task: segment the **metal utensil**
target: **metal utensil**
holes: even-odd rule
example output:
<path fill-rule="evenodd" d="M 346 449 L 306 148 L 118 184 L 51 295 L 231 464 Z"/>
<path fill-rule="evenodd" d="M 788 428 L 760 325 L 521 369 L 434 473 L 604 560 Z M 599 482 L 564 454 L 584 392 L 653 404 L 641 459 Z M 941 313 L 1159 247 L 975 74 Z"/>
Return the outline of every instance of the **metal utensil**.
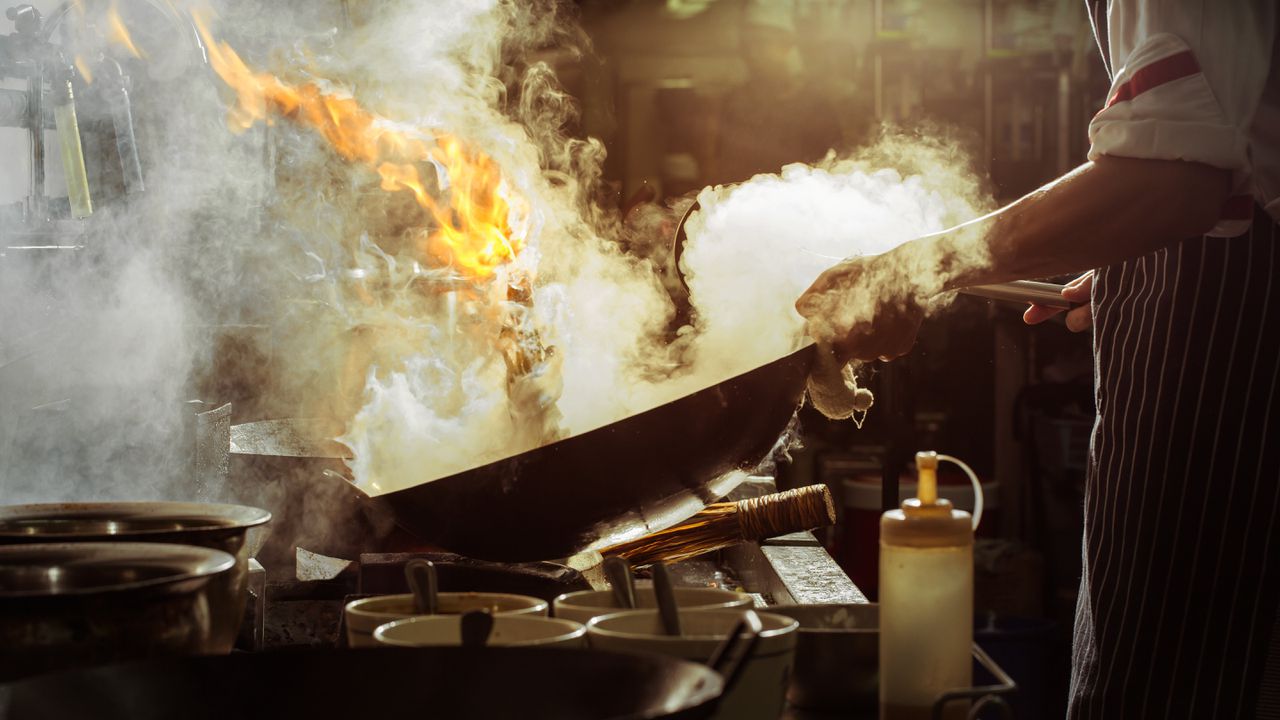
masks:
<path fill-rule="evenodd" d="M 763 624 L 755 610 L 745 610 L 740 621 L 716 648 L 706 664 L 724 678 L 726 695 L 735 686 L 748 662 L 752 657 L 759 642 Z"/>
<path fill-rule="evenodd" d="M 344 431 L 342 423 L 320 418 L 286 418 L 251 422 L 231 426 L 230 434 L 230 450 L 231 454 L 303 458 L 338 459 L 351 459 L 350 449 L 333 439 Z"/>
<path fill-rule="evenodd" d="M 439 583 L 434 563 L 428 560 L 415 559 L 406 563 L 404 572 L 406 580 L 412 592 L 415 612 L 419 614 L 432 615 L 436 614 L 438 610 L 438 593 Z"/>
<path fill-rule="evenodd" d="M 486 645 L 494 625 L 494 618 L 487 610 L 474 610 L 461 615 L 460 622 L 461 646 L 471 648 L 481 648 Z"/>
<path fill-rule="evenodd" d="M 673 583 L 668 567 L 664 562 L 653 565 L 653 575 L 656 598 L 662 623 L 666 634 L 677 637 L 682 635 L 679 613 L 679 608 L 675 598 Z"/>
<path fill-rule="evenodd" d="M 1036 281 L 1014 281 L 1005 283 L 975 286 L 959 290 L 960 293 L 989 299 L 1020 303 L 1032 303 L 1046 307 L 1062 309 L 1072 309 L 1080 305 L 1069 302 L 1061 294 L 1065 286 L 1052 283 Z"/>
<path fill-rule="evenodd" d="M 619 608 L 626 609 L 635 609 L 635 595 L 634 580 L 629 562 L 620 557 L 612 556 L 605 559 L 603 565 L 603 571 L 610 584 L 614 597 Z"/>

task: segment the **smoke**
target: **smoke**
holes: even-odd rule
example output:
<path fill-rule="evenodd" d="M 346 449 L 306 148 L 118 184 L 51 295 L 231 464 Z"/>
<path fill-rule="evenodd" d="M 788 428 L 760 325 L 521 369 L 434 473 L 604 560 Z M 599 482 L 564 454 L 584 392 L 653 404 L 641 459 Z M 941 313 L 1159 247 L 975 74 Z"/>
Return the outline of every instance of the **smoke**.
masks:
<path fill-rule="evenodd" d="M 770 361 L 797 348 L 806 334 L 803 321 L 793 308 L 796 298 L 825 270 L 843 258 L 879 255 L 919 236 L 937 232 L 975 217 L 989 204 L 963 154 L 938 134 L 930 138 L 885 130 L 872 145 L 846 158 L 831 157 L 815 166 L 789 165 L 776 175 L 760 175 L 738 186 L 707 188 L 698 197 L 702 210 L 691 217 L 688 227 L 689 241 L 681 262 L 698 315 L 692 356 L 703 381 L 723 378 Z M 878 300 L 909 289 L 903 283 L 913 280 L 929 295 L 940 291 L 947 278 L 940 258 L 917 257 L 904 277 L 884 278 L 879 295 L 860 297 L 842 295 L 831 298 L 828 310 L 832 326 L 845 327 L 873 318 Z M 985 245 L 975 242 L 946 266 L 949 274 L 988 263 Z"/>
<path fill-rule="evenodd" d="M 5 307 L 69 306 L 80 327 L 94 328 L 64 347 L 79 357 L 68 366 L 5 367 L 3 415 L 12 431 L 39 398 L 79 398 L 68 385 L 89 386 L 105 399 L 75 438 L 81 448 L 151 448 L 130 465 L 90 452 L 91 461 L 68 463 L 62 437 L 19 441 L 21 462 L 5 463 L 7 500 L 22 476 L 22 498 L 169 494 L 183 471 L 181 404 L 234 364 L 259 416 L 315 416 L 342 420 L 354 483 L 372 495 L 418 484 L 621 419 L 776 359 L 807 342 L 794 300 L 820 272 L 843 256 L 873 254 L 977 215 L 984 202 L 962 159 L 943 144 L 888 134 L 865 152 L 701 192 L 682 261 L 693 307 L 692 323 L 671 336 L 676 311 L 659 254 L 643 258 L 624 249 L 653 244 L 596 203 L 605 151 L 598 141 L 575 136 L 576 103 L 557 85 L 546 55 L 587 52 L 585 41 L 559 3 L 480 0 L 425 2 L 349 3 L 345 19 L 334 4 L 226 4 L 207 14 L 215 38 L 229 40 L 252 67 L 357 103 L 379 118 L 376 126 L 428 144 L 445 133 L 501 169 L 498 193 L 510 207 L 502 220 L 523 247 L 513 260 L 477 276 L 433 253 L 433 218 L 403 185 L 390 187 L 377 165 L 344 158 L 311 127 L 277 116 L 233 134 L 224 120 L 237 95 L 201 67 L 172 80 L 151 82 L 138 133 L 147 148 L 150 193 L 95 225 L 95 260 L 60 282 L 27 294 L 0 288 Z M 414 163 L 434 196 L 467 191 L 436 157 Z M 212 337 L 229 323 L 258 329 L 230 359 Z M 150 57 L 162 56 L 163 33 L 134 37 Z M 28 330 L 8 323 L 0 329 L 0 347 L 7 348 Z M 872 298 L 848 298 L 845 310 Z M 289 39 L 265 30 L 289 28 Z M 936 273 L 922 261 L 918 275 Z"/>
<path fill-rule="evenodd" d="M 0 499 L 6 503 L 64 500 L 192 498 L 193 415 L 201 409 L 202 377 L 217 355 L 213 340 L 217 326 L 249 322 L 241 313 L 253 288 L 239 286 L 244 264 L 237 252 L 257 239 L 266 180 L 259 143 L 226 134 L 216 84 L 204 74 L 179 71 L 197 67 L 191 39 L 154 16 L 136 37 L 152 51 L 148 62 L 121 54 L 126 73 L 134 76 L 133 115 L 148 191 L 126 195 L 112 130 L 108 94 L 119 89 L 111 72 L 95 61 L 96 83 L 77 90 L 77 110 L 95 208 L 94 215 L 80 223 L 6 214 L 0 229 L 6 249 L 0 250 Z M 46 191 L 53 213 L 66 215 L 66 191 L 54 132 L 46 132 Z M 79 19 L 74 12 L 65 17 L 56 39 L 71 51 L 97 58 L 108 46 L 103 38 L 67 32 Z M 15 160 L 26 155 L 25 141 L 12 149 Z M 14 249 L 39 245 L 59 245 L 63 249 Z M 227 497 L 227 488 L 215 488 L 213 497 Z"/>

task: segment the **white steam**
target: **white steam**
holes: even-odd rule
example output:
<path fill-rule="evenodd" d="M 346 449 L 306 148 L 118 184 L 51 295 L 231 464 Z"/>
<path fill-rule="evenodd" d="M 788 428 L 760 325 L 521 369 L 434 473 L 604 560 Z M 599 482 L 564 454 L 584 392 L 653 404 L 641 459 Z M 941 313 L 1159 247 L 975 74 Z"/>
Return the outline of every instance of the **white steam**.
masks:
<path fill-rule="evenodd" d="M 698 196 L 703 210 L 689 218 L 689 241 L 682 262 L 698 317 L 693 357 L 701 381 L 716 381 L 776 359 L 799 347 L 805 324 L 794 308 L 795 299 L 826 269 L 845 257 L 879 255 L 921 235 L 937 232 L 978 215 L 984 201 L 976 181 L 960 157 L 940 144 L 890 135 L 849 159 L 830 159 L 816 167 L 795 164 L 782 169 L 778 175 L 761 175 L 739 186 L 708 188 Z M 833 313 L 864 318 L 872 317 L 878 297 L 840 297 Z M 936 291 L 943 284 L 935 263 L 922 262 L 914 280 Z M 956 258 L 952 272 L 987 262 L 984 248 L 976 245 L 967 257 Z M 885 296 L 901 288 L 882 287 Z"/>

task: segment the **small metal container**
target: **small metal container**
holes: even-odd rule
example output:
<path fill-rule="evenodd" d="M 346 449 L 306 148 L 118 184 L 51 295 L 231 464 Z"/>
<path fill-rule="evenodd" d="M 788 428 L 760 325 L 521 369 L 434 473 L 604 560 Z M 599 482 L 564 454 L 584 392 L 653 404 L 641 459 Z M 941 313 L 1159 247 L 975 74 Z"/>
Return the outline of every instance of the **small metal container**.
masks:
<path fill-rule="evenodd" d="M 151 543 L 66 543 L 0 546 L 0 680 L 89 665 L 148 658 L 208 653 L 216 650 L 211 598 L 219 580 L 231 575 L 236 560 L 226 552 L 193 546 Z"/>
<path fill-rule="evenodd" d="M 879 665 L 878 653 L 879 633 L 878 604 L 851 604 L 787 605 L 769 607 L 769 612 L 793 618 L 800 623 L 794 670 L 787 696 L 788 702 L 797 708 L 839 712 L 875 712 L 878 705 Z"/>
<path fill-rule="evenodd" d="M 248 575 L 248 559 L 261 545 L 266 533 L 258 529 L 272 518 L 268 511 L 252 507 L 217 504 L 155 501 L 151 502 L 55 503 L 7 506 L 0 507 L 0 546 L 36 543 L 129 542 L 183 544 L 223 551 L 236 558 L 233 570 L 215 578 L 209 599 L 213 620 L 213 639 L 207 652 L 224 653 L 232 649 L 244 616 Z"/>

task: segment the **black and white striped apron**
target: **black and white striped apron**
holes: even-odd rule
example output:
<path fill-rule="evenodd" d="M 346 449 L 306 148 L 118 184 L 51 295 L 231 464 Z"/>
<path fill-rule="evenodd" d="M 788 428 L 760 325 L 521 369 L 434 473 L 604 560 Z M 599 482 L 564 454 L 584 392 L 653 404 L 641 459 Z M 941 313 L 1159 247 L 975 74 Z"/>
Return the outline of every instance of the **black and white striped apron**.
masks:
<path fill-rule="evenodd" d="M 1280 685 L 1276 625 L 1280 585 L 1280 333 L 1280 234 L 1274 221 L 1257 208 L 1251 232 L 1242 237 L 1192 239 L 1096 272 L 1093 296 L 1097 417 L 1086 484 L 1083 576 L 1076 618 L 1069 718 L 1225 718 L 1280 717 L 1275 695 L 1262 688 Z"/>

